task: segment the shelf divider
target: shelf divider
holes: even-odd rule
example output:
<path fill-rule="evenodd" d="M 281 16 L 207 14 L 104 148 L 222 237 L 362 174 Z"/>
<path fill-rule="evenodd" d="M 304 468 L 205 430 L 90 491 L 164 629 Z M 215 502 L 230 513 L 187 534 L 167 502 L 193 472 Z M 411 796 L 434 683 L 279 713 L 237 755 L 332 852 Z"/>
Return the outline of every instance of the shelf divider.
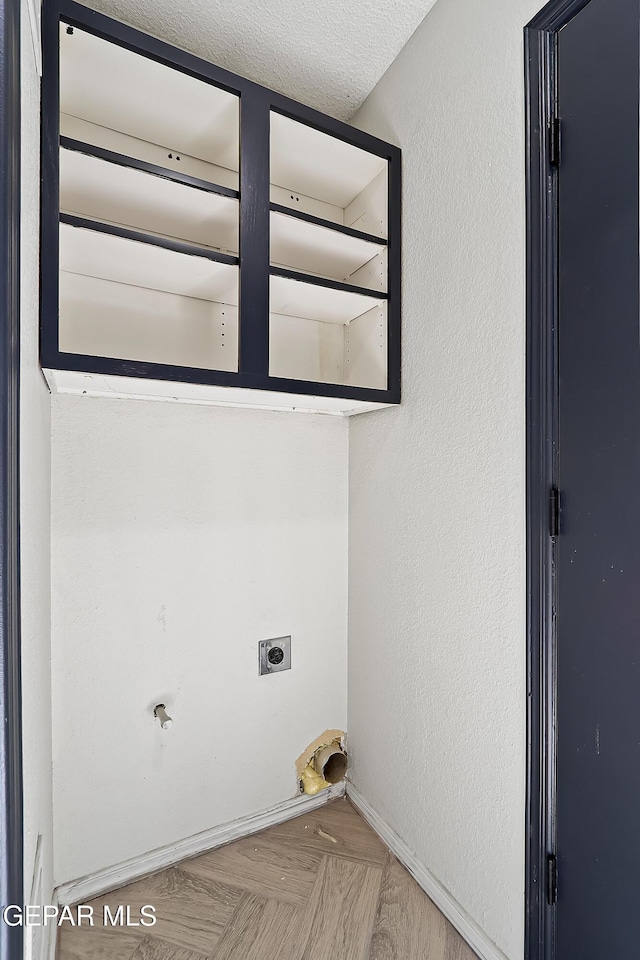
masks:
<path fill-rule="evenodd" d="M 269 211 L 281 214 L 346 235 L 355 239 L 366 241 L 379 246 L 387 246 L 388 240 L 375 235 L 360 231 L 344 225 L 328 220 L 279 204 L 271 202 Z"/>
<path fill-rule="evenodd" d="M 270 272 L 271 276 L 275 276 L 285 279 L 306 283 L 314 286 L 318 286 L 361 295 L 380 300 L 389 300 L 389 294 L 381 291 L 360 287 L 340 281 L 315 276 L 284 268 L 276 267 L 271 267 Z"/>
<path fill-rule="evenodd" d="M 239 199 L 239 191 L 161 166 L 133 158 L 98 146 L 64 136 L 60 136 L 60 148 L 81 153 L 121 166 L 136 169 L 151 175 L 174 181 L 186 186 L 234 199 Z"/>
<path fill-rule="evenodd" d="M 186 242 L 176 241 L 139 231 L 73 215 L 60 213 L 59 218 L 60 222 L 67 225 L 119 237 L 153 246 L 160 247 L 174 252 L 191 256 L 198 256 L 215 262 L 238 266 L 239 258 L 230 255 L 200 247 Z"/>
<path fill-rule="evenodd" d="M 240 250 L 240 309 L 241 325 L 239 355 L 239 373 L 248 375 L 269 377 L 269 308 L 270 298 L 269 275 L 270 247 L 270 181 L 269 172 L 270 104 L 266 92 L 260 89 L 251 97 L 241 96 L 240 109 L 240 137 L 242 156 L 240 175 L 240 189 L 241 193 L 239 246 Z"/>

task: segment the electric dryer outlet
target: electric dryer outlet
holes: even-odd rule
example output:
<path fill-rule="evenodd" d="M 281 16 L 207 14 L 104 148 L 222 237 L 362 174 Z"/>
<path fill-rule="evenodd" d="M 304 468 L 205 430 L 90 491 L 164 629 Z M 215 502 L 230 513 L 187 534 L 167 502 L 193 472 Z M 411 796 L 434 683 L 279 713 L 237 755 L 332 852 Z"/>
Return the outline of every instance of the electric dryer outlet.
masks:
<path fill-rule="evenodd" d="M 261 676 L 275 673 L 291 669 L 291 636 L 286 636 L 260 641 L 259 644 L 259 673 Z"/>

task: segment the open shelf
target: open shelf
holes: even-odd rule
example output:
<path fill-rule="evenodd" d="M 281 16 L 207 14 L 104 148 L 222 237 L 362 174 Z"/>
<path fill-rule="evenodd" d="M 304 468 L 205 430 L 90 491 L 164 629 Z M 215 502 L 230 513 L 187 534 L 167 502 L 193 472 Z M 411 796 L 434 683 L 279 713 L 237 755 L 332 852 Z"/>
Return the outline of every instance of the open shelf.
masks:
<path fill-rule="evenodd" d="M 269 372 L 272 377 L 363 387 L 382 390 L 387 389 L 387 300 L 331 287 L 272 275 L 270 283 L 270 306 Z"/>
<path fill-rule="evenodd" d="M 181 240 L 234 255 L 238 253 L 238 200 L 190 186 L 82 152 L 63 148 L 60 152 L 60 208 L 62 212 L 106 223 L 130 227 L 165 238 Z"/>
<path fill-rule="evenodd" d="M 74 0 L 45 4 L 43 25 L 40 362 L 52 390 L 57 392 L 351 415 L 400 403 L 401 207 L 401 157 L 399 148 L 113 19 Z"/>
<path fill-rule="evenodd" d="M 333 229 L 324 221 L 319 222 L 281 212 L 281 208 L 275 212 L 272 208 L 270 220 L 271 260 L 272 266 L 288 268 L 308 274 L 344 282 L 382 292 L 387 291 L 387 251 L 385 245 L 350 231 Z"/>
<path fill-rule="evenodd" d="M 125 167 L 134 169 L 191 187 L 239 200 L 239 191 L 235 189 L 190 175 L 184 171 L 152 163 L 106 149 L 84 141 L 61 135 L 60 140 L 61 149 L 74 151 Z"/>
<path fill-rule="evenodd" d="M 60 278 L 59 297 L 60 351 L 67 353 L 235 372 L 238 366 L 238 270 L 236 266 L 93 230 L 62 223 L 60 227 Z"/>
<path fill-rule="evenodd" d="M 298 210 L 333 223 L 355 229 L 379 238 L 386 238 L 388 231 L 388 178 L 387 161 L 383 158 L 272 110 L 271 117 L 270 159 L 272 203 Z"/>
<path fill-rule="evenodd" d="M 317 284 L 312 278 L 272 276 L 270 283 L 270 308 L 272 312 L 298 317 L 304 316 L 321 322 L 343 324 L 348 323 L 381 302 L 375 293 L 369 294 L 341 288 L 331 284 Z"/>
<path fill-rule="evenodd" d="M 212 84 L 75 27 L 60 23 L 60 127 L 62 135 L 145 161 L 185 172 L 195 177 L 237 189 L 239 162 L 239 98 Z"/>

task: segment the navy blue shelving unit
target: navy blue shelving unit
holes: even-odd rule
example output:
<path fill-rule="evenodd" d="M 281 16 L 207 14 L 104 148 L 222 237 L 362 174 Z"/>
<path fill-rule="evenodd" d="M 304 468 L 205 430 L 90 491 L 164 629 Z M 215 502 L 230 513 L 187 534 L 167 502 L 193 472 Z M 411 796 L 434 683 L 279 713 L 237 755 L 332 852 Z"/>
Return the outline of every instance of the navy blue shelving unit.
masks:
<path fill-rule="evenodd" d="M 41 363 L 52 389 L 64 392 L 165 398 L 351 414 L 400 402 L 400 262 L 401 158 L 398 148 L 69 0 L 44 0 L 43 47 Z"/>

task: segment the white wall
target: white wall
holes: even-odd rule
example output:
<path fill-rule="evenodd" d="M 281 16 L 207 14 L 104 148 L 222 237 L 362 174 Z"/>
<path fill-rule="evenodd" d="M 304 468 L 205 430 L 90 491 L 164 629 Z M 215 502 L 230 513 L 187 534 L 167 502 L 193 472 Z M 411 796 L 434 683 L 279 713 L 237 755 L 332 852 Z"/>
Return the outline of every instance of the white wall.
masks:
<path fill-rule="evenodd" d="M 350 516 L 349 745 L 356 787 L 506 956 L 514 960 L 523 956 L 525 761 L 525 349 L 525 258 L 523 70 L 523 28 L 542 0 L 439 0 L 356 116 L 354 123 L 404 148 L 403 407 L 353 419 L 350 436 Z"/>
<path fill-rule="evenodd" d="M 346 690 L 348 432 L 346 421 L 327 417 L 145 402 L 58 396 L 53 399 L 53 676 L 55 883 L 69 881 L 292 797 L 296 790 L 295 760 L 309 742 L 329 727 L 345 728 Z M 292 634 L 292 671 L 260 678 L 257 673 L 259 639 Z M 151 713 L 156 702 L 165 702 L 176 723 L 163 733 Z"/>
<path fill-rule="evenodd" d="M 38 835 L 42 833 L 43 902 L 50 902 L 52 887 L 52 812 L 50 654 L 50 403 L 48 390 L 38 366 L 39 180 L 39 84 L 26 4 L 22 2 L 22 151 L 21 416 L 21 510 L 22 656 L 23 692 L 24 834 L 24 902 L 29 903 Z M 33 930 L 24 932 L 26 939 Z"/>

